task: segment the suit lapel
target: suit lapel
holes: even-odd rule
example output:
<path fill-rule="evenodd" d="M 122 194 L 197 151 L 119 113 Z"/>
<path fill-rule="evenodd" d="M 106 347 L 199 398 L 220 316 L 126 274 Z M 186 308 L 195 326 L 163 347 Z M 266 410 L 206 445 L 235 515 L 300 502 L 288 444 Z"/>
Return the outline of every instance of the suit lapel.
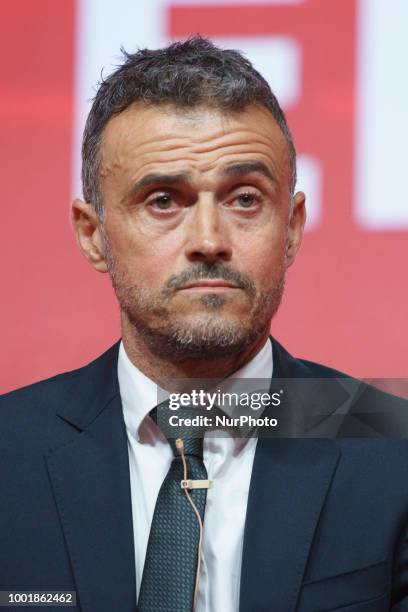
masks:
<path fill-rule="evenodd" d="M 134 611 L 136 607 L 136 598 L 134 548 L 127 440 L 116 374 L 117 346 L 84 370 L 83 382 L 77 381 L 65 404 L 61 405 L 57 417 L 68 423 L 73 435 L 70 441 L 51 449 L 45 456 L 77 587 L 77 594 L 83 612 L 114 610 L 119 604 L 123 612 Z"/>
<path fill-rule="evenodd" d="M 56 416 L 63 431 L 60 441 L 46 454 L 46 461 L 74 575 L 81 609 L 85 612 L 112 610 L 117 608 L 119 595 L 122 612 L 133 612 L 136 608 L 134 548 L 127 441 L 117 378 L 118 344 L 81 371 L 81 375 L 69 378 Z M 249 493 L 242 562 L 240 612 L 258 612 L 275 609 L 285 612 L 294 610 L 318 518 L 339 458 L 339 451 L 332 440 L 260 439 L 257 445 Z M 274 344 L 274 377 L 305 376 L 300 363 L 292 358 L 280 347 Z M 301 371 L 295 371 L 292 365 L 301 366 Z"/>
<path fill-rule="evenodd" d="M 261 438 L 257 442 L 248 500 L 244 537 L 241 579 L 240 612 L 265 612 L 271 610 L 282 612 L 291 612 L 295 610 L 301 584 L 314 535 L 322 508 L 339 460 L 340 454 L 336 441 L 321 439 L 305 439 Z M 301 362 L 294 360 L 274 340 L 274 378 L 306 378 L 312 375 Z M 302 425 L 309 423 L 307 418 Z"/>
<path fill-rule="evenodd" d="M 259 439 L 255 456 L 248 501 L 244 539 L 241 583 L 240 612 L 257 612 L 275 610 L 282 612 L 292 612 L 295 608 L 310 549 L 320 513 L 340 455 L 335 443 L 329 440 L 309 440 Z"/>

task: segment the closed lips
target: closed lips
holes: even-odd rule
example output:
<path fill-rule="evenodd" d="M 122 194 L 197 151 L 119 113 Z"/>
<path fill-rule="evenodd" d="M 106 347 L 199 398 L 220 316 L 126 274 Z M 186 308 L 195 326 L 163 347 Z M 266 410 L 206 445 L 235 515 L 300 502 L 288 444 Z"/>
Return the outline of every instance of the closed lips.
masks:
<path fill-rule="evenodd" d="M 220 280 L 203 280 L 201 281 L 197 281 L 186 285 L 180 288 L 182 289 L 199 288 L 211 287 L 218 288 L 216 287 L 233 288 L 235 289 L 239 287 L 231 282 Z"/>

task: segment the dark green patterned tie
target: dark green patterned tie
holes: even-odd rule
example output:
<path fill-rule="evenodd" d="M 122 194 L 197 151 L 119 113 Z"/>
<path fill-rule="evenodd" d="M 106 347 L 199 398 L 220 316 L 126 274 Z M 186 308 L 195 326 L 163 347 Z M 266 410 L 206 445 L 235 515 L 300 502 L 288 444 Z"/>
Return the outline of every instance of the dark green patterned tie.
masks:
<path fill-rule="evenodd" d="M 182 459 L 177 450 L 174 439 L 168 438 L 174 456 L 170 468 L 160 489 L 156 503 L 148 543 L 138 603 L 138 612 L 192 612 L 195 587 L 198 556 L 198 547 L 200 532 L 198 519 L 181 486 L 184 477 Z M 207 480 L 208 476 L 203 460 L 203 439 L 189 436 L 188 431 L 178 432 L 184 440 L 184 450 L 188 471 L 188 479 L 197 480 Z M 195 489 L 189 491 L 203 521 L 207 494 L 207 489 Z M 162 408 L 166 409 L 166 404 L 161 404 L 150 413 L 154 420 L 159 423 L 158 412 Z"/>

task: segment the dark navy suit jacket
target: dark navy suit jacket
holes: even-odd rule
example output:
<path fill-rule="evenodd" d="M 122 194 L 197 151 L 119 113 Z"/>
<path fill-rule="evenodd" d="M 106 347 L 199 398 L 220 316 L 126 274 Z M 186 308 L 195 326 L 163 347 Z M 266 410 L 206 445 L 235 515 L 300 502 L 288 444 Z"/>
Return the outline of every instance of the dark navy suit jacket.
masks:
<path fill-rule="evenodd" d="M 7 394 L 0 399 L 0 591 L 76 590 L 79 610 L 83 612 L 134 612 L 136 608 L 135 566 L 127 442 L 117 378 L 118 343 L 88 366 Z M 408 442 L 403 439 L 338 438 L 334 439 L 259 439 L 254 461 L 245 526 L 239 612 L 353 612 L 408 611 Z M 291 377 L 335 376 L 328 368 L 293 358 L 274 340 L 274 376 Z"/>

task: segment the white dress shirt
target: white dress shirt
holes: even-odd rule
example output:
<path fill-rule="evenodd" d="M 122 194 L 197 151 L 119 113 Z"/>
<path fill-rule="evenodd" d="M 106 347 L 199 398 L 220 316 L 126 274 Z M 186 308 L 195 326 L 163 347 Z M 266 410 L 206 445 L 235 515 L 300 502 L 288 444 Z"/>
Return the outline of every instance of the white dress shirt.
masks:
<path fill-rule="evenodd" d="M 250 479 L 257 440 L 253 438 L 244 439 L 236 438 L 204 437 L 203 459 L 209 478 L 214 483 L 207 493 L 203 535 L 202 560 L 196 612 L 238 612 L 243 539 Z M 158 392 L 157 385 L 132 364 L 121 342 L 119 353 L 118 366 L 119 384 L 127 433 L 129 458 L 135 558 L 137 597 L 140 589 L 149 534 L 158 492 L 172 462 L 173 454 L 169 444 L 148 414 L 157 403 Z M 271 379 L 273 367 L 271 342 L 267 341 L 259 353 L 242 368 L 233 374 L 233 378 Z"/>

